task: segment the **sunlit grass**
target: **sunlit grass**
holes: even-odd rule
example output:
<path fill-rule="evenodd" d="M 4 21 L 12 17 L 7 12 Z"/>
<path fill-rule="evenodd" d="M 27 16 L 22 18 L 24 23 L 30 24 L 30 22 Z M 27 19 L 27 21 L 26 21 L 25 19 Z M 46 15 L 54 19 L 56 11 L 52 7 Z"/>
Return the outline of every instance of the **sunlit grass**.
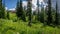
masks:
<path fill-rule="evenodd" d="M 38 22 L 34 24 L 33 22 L 31 27 L 28 26 L 28 21 L 24 22 L 21 20 L 15 21 L 15 22 L 13 21 L 17 19 L 17 18 L 15 14 L 10 14 L 10 20 L 6 19 L 0 19 L 0 34 L 60 34 L 60 29 L 56 27 L 54 28 L 50 26 L 43 26 L 43 24 L 39 22 Z M 16 17 L 16 18 L 15 19 L 15 17 Z"/>
<path fill-rule="evenodd" d="M 59 34 L 60 31 L 60 29 L 57 28 L 54 28 L 49 26 L 43 27 L 43 24 L 41 23 L 40 24 L 37 23 L 37 24 L 32 24 L 32 26 L 30 27 L 27 24 L 27 23 L 22 21 L 20 22 L 20 21 L 14 22 L 11 20 L 0 19 L 0 24 L 2 22 L 2 24 L 0 26 L 1 28 L 0 29 L 1 31 L 0 31 L 2 33 L 2 32 L 7 34 L 9 33 L 9 34 L 14 34 L 14 33 L 17 33 L 17 32 L 21 34 L 43 34 L 44 33 L 44 34 L 48 34 L 49 33 L 49 34 L 53 34 L 53 33 Z M 2 26 L 1 26 L 2 25 Z"/>

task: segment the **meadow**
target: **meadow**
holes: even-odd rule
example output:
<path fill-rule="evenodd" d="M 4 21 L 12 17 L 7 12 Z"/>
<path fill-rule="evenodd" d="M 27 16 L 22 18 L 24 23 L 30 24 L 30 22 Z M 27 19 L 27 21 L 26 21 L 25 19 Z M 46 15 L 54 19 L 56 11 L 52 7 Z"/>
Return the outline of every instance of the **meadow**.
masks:
<path fill-rule="evenodd" d="M 0 34 L 60 34 L 60 28 L 48 26 L 46 25 L 47 26 L 43 26 L 43 23 L 40 22 L 36 23 L 32 23 L 32 26 L 30 28 L 28 25 L 28 20 L 25 22 L 21 20 L 17 20 L 16 14 L 14 13 L 10 13 L 9 16 L 10 14 L 10 19 L 9 20 L 7 19 L 0 19 Z"/>

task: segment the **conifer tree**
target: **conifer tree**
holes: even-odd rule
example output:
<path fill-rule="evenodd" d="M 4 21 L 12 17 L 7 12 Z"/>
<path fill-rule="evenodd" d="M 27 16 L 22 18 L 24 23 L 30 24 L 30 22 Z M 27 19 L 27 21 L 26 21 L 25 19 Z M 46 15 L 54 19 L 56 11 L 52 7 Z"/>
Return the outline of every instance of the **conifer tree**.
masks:
<path fill-rule="evenodd" d="M 19 7 L 19 1 L 17 1 L 16 13 L 17 17 L 19 18 L 20 17 L 19 12 L 20 12 L 19 9 L 20 5 Z"/>
<path fill-rule="evenodd" d="M 2 13 L 1 15 L 2 9 L 2 0 L 0 0 L 0 19 L 2 15 Z"/>
<path fill-rule="evenodd" d="M 43 24 L 44 22 L 44 15 L 45 11 L 44 13 L 44 7 L 41 8 L 40 16 L 40 20 Z"/>
<path fill-rule="evenodd" d="M 28 2 L 28 6 L 27 4 L 28 8 L 27 6 L 28 11 L 29 15 L 28 13 L 28 18 L 29 22 L 28 25 L 31 26 L 32 20 L 32 10 L 31 5 L 32 7 L 32 2 L 31 1 L 33 0 L 27 0 Z"/>
<path fill-rule="evenodd" d="M 59 23 L 58 12 L 58 7 L 57 0 L 56 1 L 56 16 L 55 14 L 56 18 L 55 16 L 55 21 L 54 25 L 58 25 Z"/>
<path fill-rule="evenodd" d="M 39 0 L 37 0 L 37 8 L 38 12 L 37 16 L 39 16 L 37 18 L 39 22 L 40 20 L 40 16 L 39 5 Z"/>
<path fill-rule="evenodd" d="M 20 19 L 24 21 L 26 21 L 25 14 L 24 10 L 23 12 L 22 0 L 18 0 L 17 5 L 16 12 L 18 19 Z"/>
<path fill-rule="evenodd" d="M 0 0 L 0 18 L 5 18 L 5 3 L 2 3 L 2 0 Z M 5 2 L 5 1 L 4 0 L 4 2 Z"/>
<path fill-rule="evenodd" d="M 9 11 L 7 11 L 7 19 L 10 19 L 9 15 Z"/>
<path fill-rule="evenodd" d="M 47 25 L 50 25 L 52 22 L 52 17 L 51 12 L 52 14 L 51 9 L 51 0 L 48 0 L 48 14 L 47 12 L 48 17 L 47 20 L 48 18 Z"/>

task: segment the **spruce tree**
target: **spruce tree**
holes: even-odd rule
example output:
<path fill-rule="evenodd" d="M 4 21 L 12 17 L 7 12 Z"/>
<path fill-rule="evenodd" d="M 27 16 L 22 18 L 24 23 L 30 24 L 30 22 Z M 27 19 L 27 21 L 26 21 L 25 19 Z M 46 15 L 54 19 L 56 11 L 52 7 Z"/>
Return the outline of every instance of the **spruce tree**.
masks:
<path fill-rule="evenodd" d="M 52 19 L 51 10 L 51 0 L 48 0 L 48 14 L 47 12 L 48 17 L 47 20 L 48 18 L 47 25 L 50 25 L 52 23 Z"/>
<path fill-rule="evenodd" d="M 26 21 L 25 14 L 24 10 L 23 12 L 22 0 L 18 0 L 17 5 L 16 12 L 18 19 L 20 19 L 24 21 Z"/>
<path fill-rule="evenodd" d="M 40 21 L 40 16 L 39 5 L 39 0 L 37 0 L 37 8 L 38 12 L 37 17 L 38 15 L 37 20 Z"/>
<path fill-rule="evenodd" d="M 44 16 L 45 18 L 44 14 L 45 12 L 44 11 L 44 7 L 41 8 L 40 16 L 40 20 L 43 24 L 44 22 Z"/>
<path fill-rule="evenodd" d="M 7 11 L 7 19 L 10 19 L 9 15 L 9 11 Z"/>
<path fill-rule="evenodd" d="M 3 18 L 6 18 L 6 14 L 5 11 L 6 13 L 5 8 L 5 0 L 4 0 L 3 7 Z"/>
<path fill-rule="evenodd" d="M 58 15 L 59 17 L 58 12 L 58 7 L 57 0 L 56 1 L 56 10 L 55 21 L 54 25 L 58 26 L 57 25 L 59 24 L 59 20 Z"/>
<path fill-rule="evenodd" d="M 19 12 L 20 12 L 19 9 L 20 5 L 19 7 L 19 1 L 17 1 L 16 13 L 17 17 L 19 18 L 20 17 Z"/>
<path fill-rule="evenodd" d="M 29 15 L 28 13 L 28 21 L 29 19 L 28 25 L 31 26 L 32 20 L 32 7 L 31 9 L 32 4 L 31 1 L 33 0 L 26 0 L 28 1 L 28 5 L 27 6 L 29 7 L 27 7 Z"/>
<path fill-rule="evenodd" d="M 0 0 L 0 18 L 5 18 L 5 3 L 2 3 L 2 0 Z M 4 2 L 5 2 L 5 1 L 4 0 Z"/>
<path fill-rule="evenodd" d="M 2 12 L 1 14 L 2 10 L 2 0 L 0 0 L 0 19 L 2 16 Z"/>

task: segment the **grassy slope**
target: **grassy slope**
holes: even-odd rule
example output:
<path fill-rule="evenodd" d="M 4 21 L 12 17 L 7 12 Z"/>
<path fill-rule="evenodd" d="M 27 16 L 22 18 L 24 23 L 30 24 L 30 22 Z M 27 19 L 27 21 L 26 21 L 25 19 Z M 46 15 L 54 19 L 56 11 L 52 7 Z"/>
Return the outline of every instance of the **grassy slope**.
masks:
<path fill-rule="evenodd" d="M 13 34 L 17 33 L 24 34 L 42 34 L 42 33 L 46 34 L 50 33 L 48 34 L 54 34 L 52 33 L 56 34 L 54 33 L 59 34 L 60 33 L 60 29 L 47 26 L 45 27 L 43 27 L 43 24 L 32 24 L 32 27 L 27 26 L 27 22 L 20 21 L 16 22 L 14 22 L 11 20 L 0 19 L 0 33 L 6 34 L 4 33 L 9 34 Z"/>
<path fill-rule="evenodd" d="M 51 27 L 49 26 L 43 27 L 43 24 L 41 23 L 32 24 L 32 26 L 30 27 L 26 24 L 29 22 L 24 22 L 20 20 L 19 22 L 19 20 L 16 22 L 12 22 L 17 19 L 16 18 L 15 14 L 10 14 L 10 20 L 4 19 L 0 19 L 0 34 L 56 34 L 54 33 L 59 34 L 60 34 L 60 29 Z"/>

